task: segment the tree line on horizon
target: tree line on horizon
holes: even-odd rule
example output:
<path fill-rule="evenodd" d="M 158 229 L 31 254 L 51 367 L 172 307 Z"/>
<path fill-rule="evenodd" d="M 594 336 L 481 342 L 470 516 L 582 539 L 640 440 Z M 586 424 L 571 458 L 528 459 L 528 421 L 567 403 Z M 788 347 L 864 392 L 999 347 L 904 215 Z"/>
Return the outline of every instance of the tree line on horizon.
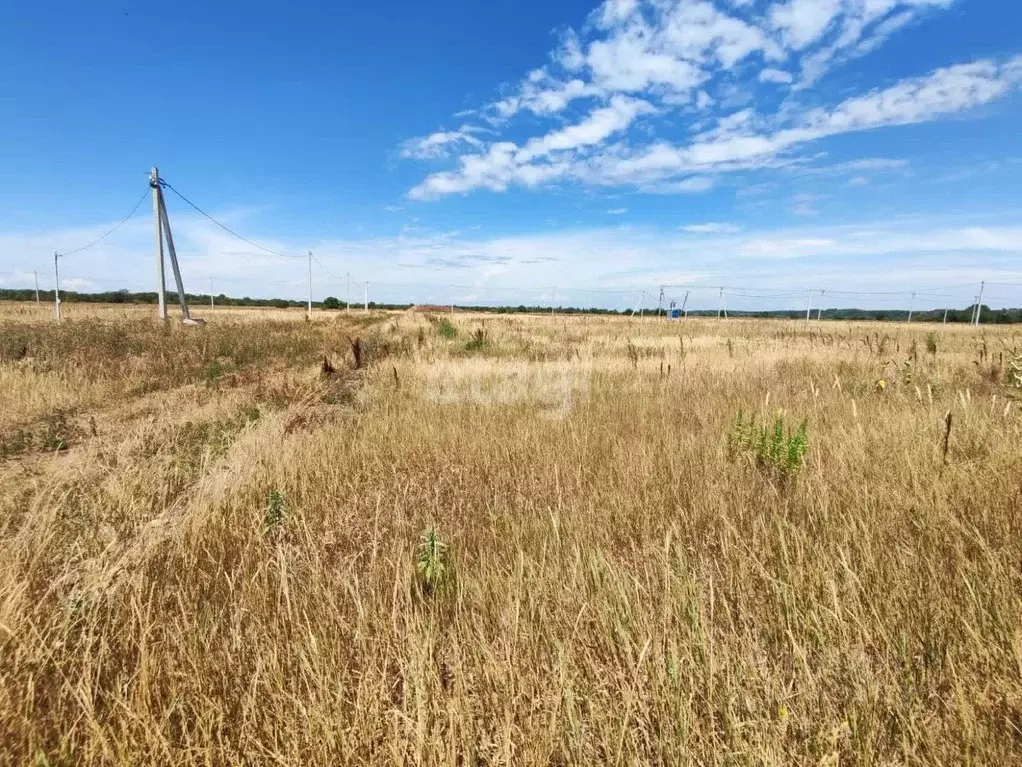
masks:
<path fill-rule="evenodd" d="M 157 304 L 157 292 L 135 292 L 120 290 L 100 292 L 61 291 L 61 303 Z M 834 308 L 821 310 L 819 317 L 830 320 L 905 322 L 908 317 L 908 309 L 885 309 Z M 222 293 L 213 297 L 216 306 L 279 308 L 305 308 L 307 301 L 275 298 L 232 297 Z M 983 304 L 981 314 L 981 324 L 1005 324 L 1022 323 L 1022 308 L 993 309 Z M 520 305 L 514 306 L 489 306 L 455 305 L 462 311 L 484 312 L 504 314 L 551 312 L 552 306 Z M 742 317 L 784 319 L 798 319 L 806 317 L 804 309 L 785 310 L 729 311 L 729 317 Z M 592 307 L 559 307 L 552 308 L 560 314 L 629 315 L 632 311 Z M 0 300 L 31 302 L 37 297 L 33 288 L 19 289 L 0 288 Z M 975 308 L 973 304 L 961 309 L 949 309 L 947 316 L 948 323 L 971 323 Z M 912 320 L 922 322 L 943 322 L 944 310 L 914 310 Z M 314 309 L 338 310 L 346 308 L 345 302 L 332 296 L 313 302 Z M 410 303 L 397 304 L 369 301 L 369 309 L 406 310 L 415 305 Z M 190 305 L 205 304 L 209 299 L 209 294 L 186 294 L 186 299 Z M 717 310 L 689 310 L 688 316 L 716 316 Z M 52 303 L 54 296 L 53 291 L 39 290 L 40 300 Z M 175 305 L 178 300 L 176 292 L 166 292 L 167 305 Z M 643 316 L 656 314 L 656 310 L 646 310 Z M 352 303 L 352 307 L 361 308 L 363 303 Z M 812 310 L 813 319 L 817 316 L 817 310 Z"/>

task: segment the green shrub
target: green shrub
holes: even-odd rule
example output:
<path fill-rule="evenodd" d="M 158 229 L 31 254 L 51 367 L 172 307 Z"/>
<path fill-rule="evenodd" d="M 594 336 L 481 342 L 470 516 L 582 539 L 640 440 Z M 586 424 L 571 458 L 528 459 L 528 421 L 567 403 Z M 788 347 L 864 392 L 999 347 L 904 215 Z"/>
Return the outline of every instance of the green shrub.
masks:
<path fill-rule="evenodd" d="M 747 418 L 740 409 L 728 437 L 728 452 L 732 459 L 742 453 L 754 455 L 758 465 L 776 472 L 785 477 L 794 475 L 802 468 L 808 449 L 808 422 L 804 419 L 795 431 L 786 427 L 783 412 L 777 410 L 771 423 L 758 423 L 755 414 Z"/>
<path fill-rule="evenodd" d="M 458 331 L 450 321 L 446 318 L 442 318 L 437 321 L 436 326 L 437 333 L 446 340 L 452 340 L 457 337 Z"/>

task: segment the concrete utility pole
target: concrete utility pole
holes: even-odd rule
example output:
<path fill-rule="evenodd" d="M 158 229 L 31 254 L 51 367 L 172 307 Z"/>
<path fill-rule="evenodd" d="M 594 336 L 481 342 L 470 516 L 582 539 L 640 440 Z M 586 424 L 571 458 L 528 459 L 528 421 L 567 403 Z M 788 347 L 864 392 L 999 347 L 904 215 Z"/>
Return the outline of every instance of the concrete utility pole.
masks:
<path fill-rule="evenodd" d="M 664 295 L 664 286 L 662 285 L 660 286 L 659 295 L 657 313 L 657 317 L 659 318 L 661 311 L 663 307 Z"/>
<path fill-rule="evenodd" d="M 721 287 L 719 294 L 719 302 L 718 306 L 717 319 L 719 320 L 721 316 L 721 313 L 723 309 L 723 301 L 724 303 L 723 294 L 723 287 Z"/>
<path fill-rule="evenodd" d="M 38 280 L 38 272 L 34 270 L 35 286 L 35 300 L 38 308 L 40 305 L 39 285 Z"/>
<path fill-rule="evenodd" d="M 691 291 L 686 291 L 686 293 L 683 302 L 682 308 L 681 310 L 683 315 L 687 320 L 687 302 Z"/>
<path fill-rule="evenodd" d="M 943 318 L 942 325 L 946 326 L 947 321 L 947 317 L 949 309 L 949 306 L 946 306 L 943 316 Z"/>
<path fill-rule="evenodd" d="M 155 223 L 157 270 L 158 283 L 157 287 L 158 307 L 158 315 L 160 319 L 167 320 L 167 314 L 165 292 L 165 282 L 161 212 L 160 199 L 159 176 L 158 170 L 155 166 L 150 169 L 150 186 L 152 190 L 154 219 Z"/>
<path fill-rule="evenodd" d="M 59 276 L 58 263 L 59 255 L 56 250 L 54 253 L 54 262 L 55 284 L 54 293 L 55 291 L 55 316 L 58 323 L 61 321 L 61 314 L 59 290 Z"/>
<path fill-rule="evenodd" d="M 821 290 L 821 300 L 820 305 L 818 309 L 817 321 L 820 322 L 822 315 L 823 299 L 824 301 L 825 290 Z"/>
<path fill-rule="evenodd" d="M 307 316 L 311 321 L 312 307 L 312 251 L 310 250 L 308 254 L 308 293 Z"/>
<path fill-rule="evenodd" d="M 368 280 L 364 285 L 364 311 L 368 313 Z"/>
<path fill-rule="evenodd" d="M 209 277 L 210 287 L 210 305 L 211 309 L 215 309 L 214 300 L 214 292 L 213 277 L 211 276 Z"/>
<path fill-rule="evenodd" d="M 346 273 L 346 313 L 350 314 L 350 274 L 347 270 Z"/>
<path fill-rule="evenodd" d="M 158 197 L 160 218 L 162 219 L 162 225 L 179 299 L 183 322 L 190 323 L 191 319 L 177 257 L 164 199 L 159 184 L 156 190 Z M 164 301 L 164 314 L 162 318 L 166 319 L 166 307 Z"/>
<path fill-rule="evenodd" d="M 811 300 L 813 291 L 810 288 L 808 292 L 808 297 L 806 317 L 806 323 L 810 322 L 811 312 Z"/>
<path fill-rule="evenodd" d="M 981 320 L 982 302 L 983 295 L 985 287 L 985 280 L 981 284 L 981 289 L 977 301 L 975 316 L 975 326 L 979 326 Z"/>
<path fill-rule="evenodd" d="M 555 315 L 554 314 L 554 305 L 556 301 L 556 292 L 557 288 L 555 286 L 552 290 L 551 309 L 551 316 Z M 634 310 L 633 313 L 634 315 Z"/>
<path fill-rule="evenodd" d="M 914 302 L 916 294 L 915 292 L 911 293 L 910 304 L 907 320 L 907 323 L 911 323 L 912 319 L 914 306 Z"/>

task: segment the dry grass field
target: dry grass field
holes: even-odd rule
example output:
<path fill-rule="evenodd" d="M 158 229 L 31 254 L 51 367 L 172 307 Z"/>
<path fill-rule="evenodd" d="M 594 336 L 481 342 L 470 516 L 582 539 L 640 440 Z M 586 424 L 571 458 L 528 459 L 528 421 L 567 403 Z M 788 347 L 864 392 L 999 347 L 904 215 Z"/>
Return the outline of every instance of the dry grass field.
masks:
<path fill-rule="evenodd" d="M 0 318 L 0 765 L 999 764 L 1022 762 L 1022 411 L 1012 365 L 1022 362 L 1022 332 L 1011 329 L 866 324 L 386 313 L 318 314 L 269 310 L 194 310 L 211 321 L 204 329 L 157 325 L 149 308 L 67 306 L 62 326 L 31 305 L 4 305 Z M 348 338 L 360 337 L 363 366 L 356 371 Z"/>

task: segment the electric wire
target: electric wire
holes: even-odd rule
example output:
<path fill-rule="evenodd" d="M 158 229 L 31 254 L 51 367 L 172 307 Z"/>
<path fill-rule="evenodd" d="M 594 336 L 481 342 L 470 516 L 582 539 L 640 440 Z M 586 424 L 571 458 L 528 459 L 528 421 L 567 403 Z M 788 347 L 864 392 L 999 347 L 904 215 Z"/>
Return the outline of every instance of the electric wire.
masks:
<path fill-rule="evenodd" d="M 62 258 L 82 252 L 96 245 L 104 240 L 119 229 L 124 223 L 132 217 L 145 198 L 149 193 L 148 188 L 138 200 L 127 215 L 122 218 L 114 227 L 98 238 L 88 244 L 78 248 L 61 253 L 57 252 L 57 256 Z"/>
<path fill-rule="evenodd" d="M 204 211 L 196 205 L 187 197 L 176 189 L 170 182 L 165 179 L 159 178 L 159 185 L 169 189 L 180 197 L 189 206 L 197 213 L 211 221 L 232 236 L 237 238 L 264 252 L 282 259 L 303 259 L 307 257 L 303 256 L 289 256 L 270 249 L 239 234 Z"/>

